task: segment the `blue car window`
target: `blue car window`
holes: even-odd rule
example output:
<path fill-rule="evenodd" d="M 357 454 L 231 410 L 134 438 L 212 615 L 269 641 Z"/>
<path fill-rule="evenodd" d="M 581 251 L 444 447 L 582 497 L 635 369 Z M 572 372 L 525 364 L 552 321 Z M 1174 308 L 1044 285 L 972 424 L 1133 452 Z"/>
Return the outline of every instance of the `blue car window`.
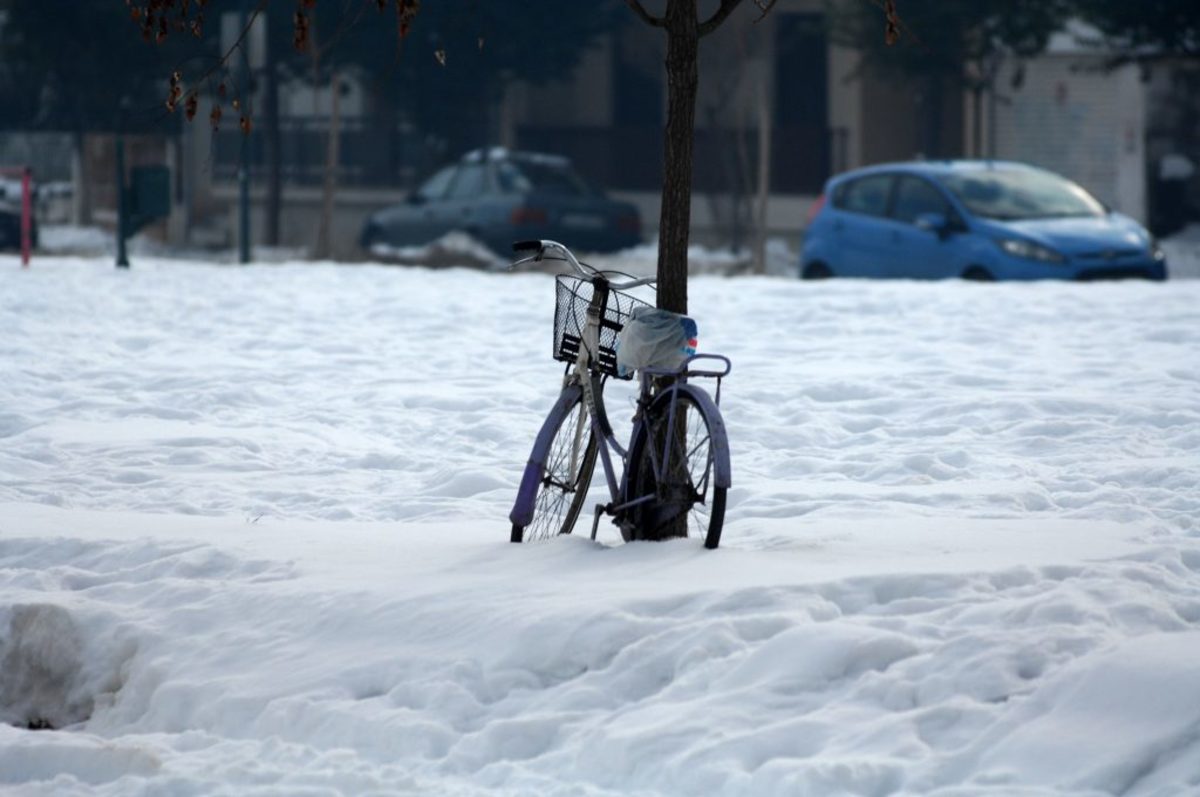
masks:
<path fill-rule="evenodd" d="M 925 180 L 915 177 L 907 176 L 900 179 L 897 189 L 891 216 L 905 223 L 914 223 L 918 216 L 927 213 L 937 213 L 949 217 L 949 209 L 948 204 L 939 190 Z"/>
<path fill-rule="evenodd" d="M 957 196 L 970 212 L 978 216 L 999 220 L 1014 220 L 1068 217 L 1099 217 L 1105 215 L 1104 206 L 1078 185 L 1051 173 L 1034 169 L 991 169 L 945 175 L 941 179 L 944 185 Z"/>
<path fill-rule="evenodd" d="M 878 216 L 886 215 L 893 178 L 891 175 L 869 175 L 844 184 L 836 194 L 834 200 L 835 207 L 852 212 Z"/>

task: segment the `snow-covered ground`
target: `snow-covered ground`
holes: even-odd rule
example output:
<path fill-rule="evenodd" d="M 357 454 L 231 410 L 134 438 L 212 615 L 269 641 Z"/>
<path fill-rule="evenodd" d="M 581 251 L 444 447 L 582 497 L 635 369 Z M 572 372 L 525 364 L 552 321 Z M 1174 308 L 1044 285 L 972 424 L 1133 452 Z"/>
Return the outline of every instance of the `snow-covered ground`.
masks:
<path fill-rule="evenodd" d="M 296 263 L 241 268 L 141 258 L 125 273 L 108 261 L 41 257 L 27 270 L 0 256 L 0 721 L 1 795 L 1192 795 L 1200 785 L 1200 281 L 997 285 L 698 277 L 690 288 L 702 348 L 733 357 L 722 400 L 733 446 L 734 482 L 721 549 L 707 553 L 696 540 L 623 546 L 613 528 L 525 547 L 508 544 L 507 513 L 531 442 L 562 371 L 549 357 L 553 286 L 547 275 Z M 628 418 L 629 391 L 618 385 L 608 403 L 613 420 Z"/>
<path fill-rule="evenodd" d="M 1200 223 L 1192 223 L 1169 238 L 1162 241 L 1162 248 L 1166 254 L 1171 279 L 1189 279 L 1200 278 Z"/>

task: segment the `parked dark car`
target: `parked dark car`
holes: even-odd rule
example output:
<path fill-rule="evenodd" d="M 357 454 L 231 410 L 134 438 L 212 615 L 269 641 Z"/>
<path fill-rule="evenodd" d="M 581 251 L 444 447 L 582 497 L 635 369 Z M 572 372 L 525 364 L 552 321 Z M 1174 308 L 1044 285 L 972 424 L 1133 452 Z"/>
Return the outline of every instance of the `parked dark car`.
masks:
<path fill-rule="evenodd" d="M 21 250 L 21 212 L 19 208 L 12 208 L 6 205 L 0 205 L 0 251 L 13 250 Z M 38 238 L 38 232 L 36 220 L 31 220 L 31 246 L 36 249 Z"/>
<path fill-rule="evenodd" d="M 368 251 L 380 244 L 394 247 L 426 244 L 454 230 L 468 233 L 498 253 L 508 253 L 513 240 L 536 238 L 558 240 L 574 249 L 585 251 L 612 251 L 636 245 L 641 239 L 641 220 L 635 205 L 610 199 L 579 175 L 565 157 L 497 148 L 473 151 L 429 177 L 404 203 L 374 213 L 366 220 L 359 241 Z"/>
<path fill-rule="evenodd" d="M 1166 258 L 1146 229 L 1130 217 L 1112 211 L 1078 185 L 1050 171 L 1014 162 L 961 160 L 888 164 L 848 172 L 828 180 L 805 235 L 799 268 L 804 279 L 834 276 L 921 278 L 958 277 L 983 280 L 1167 278 Z"/>

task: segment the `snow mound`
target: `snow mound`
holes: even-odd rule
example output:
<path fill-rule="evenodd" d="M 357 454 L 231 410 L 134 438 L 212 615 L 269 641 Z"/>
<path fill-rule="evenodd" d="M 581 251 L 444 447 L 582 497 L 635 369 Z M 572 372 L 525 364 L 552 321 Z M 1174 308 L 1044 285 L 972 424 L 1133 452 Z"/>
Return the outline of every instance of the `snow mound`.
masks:
<path fill-rule="evenodd" d="M 1169 238 L 1162 240 L 1160 245 L 1167 258 L 1170 279 L 1200 279 L 1200 223 L 1192 223 Z"/>
<path fill-rule="evenodd" d="M 97 639 L 88 636 L 71 612 L 58 604 L 17 604 L 0 612 L 0 643 L 0 722 L 35 730 L 60 728 L 75 725 L 89 719 L 98 702 L 112 703 L 121 686 L 120 670 L 132 653 L 126 645 L 115 657 L 96 649 Z"/>
<path fill-rule="evenodd" d="M 493 252 L 489 247 L 467 233 L 454 231 L 446 234 L 434 241 L 420 246 L 397 247 L 379 243 L 372 245 L 370 252 L 378 261 L 405 265 L 415 265 L 433 268 L 466 267 L 493 269 L 506 267 L 510 261 Z"/>

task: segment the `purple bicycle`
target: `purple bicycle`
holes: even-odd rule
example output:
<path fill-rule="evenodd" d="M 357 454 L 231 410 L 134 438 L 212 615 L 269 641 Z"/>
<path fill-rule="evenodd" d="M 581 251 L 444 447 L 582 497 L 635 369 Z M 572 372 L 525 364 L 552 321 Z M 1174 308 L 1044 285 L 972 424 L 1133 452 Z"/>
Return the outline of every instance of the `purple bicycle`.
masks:
<path fill-rule="evenodd" d="M 566 247 L 552 240 L 515 242 L 514 251 L 532 254 L 514 264 L 546 260 L 565 261 L 574 273 L 557 276 L 553 357 L 566 364 L 562 391 L 538 433 L 510 516 L 512 543 L 547 539 L 571 532 L 585 503 L 598 453 L 611 500 L 596 505 L 591 537 L 595 540 L 601 514 L 610 516 L 625 540 L 657 540 L 684 535 L 702 538 L 707 549 L 719 546 L 731 471 L 728 441 L 719 406 L 721 380 L 732 370 L 728 357 L 712 354 L 692 354 L 677 368 L 642 367 L 638 370 L 639 390 L 628 449 L 618 443 L 603 403 L 604 386 L 609 378 L 631 378 L 617 373 L 616 338 L 636 308 L 649 305 L 624 292 L 654 282 L 652 278 L 613 282 L 609 277 L 630 275 L 600 271 L 580 263 Z M 700 377 L 716 379 L 715 399 L 689 380 Z"/>

